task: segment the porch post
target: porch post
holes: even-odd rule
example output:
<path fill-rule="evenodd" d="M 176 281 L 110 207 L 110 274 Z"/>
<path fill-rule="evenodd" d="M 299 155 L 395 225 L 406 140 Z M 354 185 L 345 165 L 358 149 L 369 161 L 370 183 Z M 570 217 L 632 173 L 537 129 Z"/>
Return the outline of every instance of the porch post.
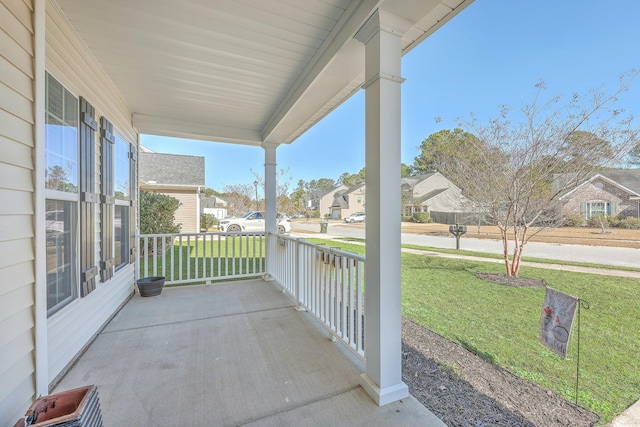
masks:
<path fill-rule="evenodd" d="M 265 151 L 265 211 L 266 215 L 265 224 L 265 229 L 267 233 L 266 244 L 265 269 L 265 280 L 272 280 L 275 267 L 276 246 L 277 240 L 275 236 L 277 233 L 277 214 L 276 199 L 277 195 L 276 168 L 276 150 L 278 145 L 274 144 L 262 144 Z"/>
<path fill-rule="evenodd" d="M 365 322 L 365 345 L 366 371 L 361 378 L 361 384 L 378 405 L 383 405 L 408 397 L 408 388 L 402 381 L 401 336 L 401 216 L 401 174 L 400 170 L 401 158 L 400 140 L 401 134 L 401 83 L 405 80 L 400 77 L 401 65 L 401 35 L 410 24 L 400 18 L 378 9 L 355 35 L 357 40 L 365 44 L 365 83 L 366 161 L 366 213 Z"/>

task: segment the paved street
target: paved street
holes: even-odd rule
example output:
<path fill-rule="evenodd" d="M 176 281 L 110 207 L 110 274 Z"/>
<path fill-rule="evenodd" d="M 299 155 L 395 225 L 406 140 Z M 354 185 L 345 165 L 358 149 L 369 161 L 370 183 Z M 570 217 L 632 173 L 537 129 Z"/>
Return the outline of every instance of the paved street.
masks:
<path fill-rule="evenodd" d="M 541 243 L 531 242 L 526 245 L 524 252 L 525 257 L 543 258 L 561 261 L 567 261 L 593 263 L 617 266 L 640 267 L 640 249 L 608 247 Z M 455 237 L 442 237 L 402 233 L 402 243 L 439 248 L 446 248 L 455 249 Z M 502 253 L 502 242 L 497 240 L 475 239 L 471 234 L 462 236 L 460 243 L 460 248 L 466 250 L 489 253 Z M 330 223 L 327 234 L 340 237 L 365 238 L 365 229 L 361 224 L 353 225 Z M 319 232 L 320 227 L 318 223 L 292 222 L 293 230 Z"/>

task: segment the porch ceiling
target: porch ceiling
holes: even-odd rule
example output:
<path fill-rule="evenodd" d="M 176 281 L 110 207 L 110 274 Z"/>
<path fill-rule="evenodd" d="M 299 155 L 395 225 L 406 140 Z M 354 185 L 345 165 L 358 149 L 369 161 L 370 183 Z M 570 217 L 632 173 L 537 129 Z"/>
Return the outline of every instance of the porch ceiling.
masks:
<path fill-rule="evenodd" d="M 377 7 L 409 21 L 410 28 L 401 40 L 405 54 L 474 0 L 167 0 L 160 2 L 153 0 L 55 0 L 117 87 L 133 114 L 133 124 L 140 133 L 256 145 L 267 143 L 290 143 L 360 88 L 364 74 L 364 48 L 352 37 Z"/>

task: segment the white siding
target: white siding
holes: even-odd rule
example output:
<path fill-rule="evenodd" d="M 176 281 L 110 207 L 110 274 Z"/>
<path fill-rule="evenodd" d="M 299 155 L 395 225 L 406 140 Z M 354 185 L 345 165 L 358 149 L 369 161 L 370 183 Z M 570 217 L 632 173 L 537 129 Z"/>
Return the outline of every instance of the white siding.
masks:
<path fill-rule="evenodd" d="M 34 201 L 34 112 L 33 108 L 34 92 L 33 72 L 34 64 L 32 6 L 30 1 L 0 0 L 0 201 L 0 280 L 0 425 L 12 425 L 24 412 L 35 396 L 35 346 L 34 335 L 35 321 L 34 312 L 35 264 L 33 215 L 35 210 Z"/>
<path fill-rule="evenodd" d="M 130 124 L 131 114 L 115 87 L 75 32 L 54 2 L 48 1 L 46 12 L 46 68 L 49 73 L 75 95 L 84 97 L 96 110 L 96 120 L 103 116 L 113 123 L 115 132 L 130 143 L 137 143 L 137 134 Z M 85 297 L 76 300 L 50 318 L 48 324 L 48 344 L 49 382 L 54 381 L 64 370 L 74 358 L 91 340 L 100 329 L 133 292 L 134 276 L 135 272 L 132 264 L 117 272 L 114 278 L 104 283 L 98 283 L 96 290 Z M 95 244 L 96 264 L 100 259 L 100 209 L 97 208 L 95 220 L 97 224 Z M 99 192 L 100 178 L 100 161 L 99 136 L 96 134 L 96 185 L 95 192 Z"/>

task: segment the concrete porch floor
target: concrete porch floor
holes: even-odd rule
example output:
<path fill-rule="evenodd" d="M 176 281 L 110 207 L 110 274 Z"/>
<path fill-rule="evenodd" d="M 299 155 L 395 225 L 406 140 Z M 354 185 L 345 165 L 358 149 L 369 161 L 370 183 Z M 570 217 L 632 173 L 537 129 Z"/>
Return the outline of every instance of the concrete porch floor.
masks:
<path fill-rule="evenodd" d="M 297 311 L 289 298 L 268 281 L 252 280 L 209 285 L 165 288 L 160 296 L 141 298 L 137 293 L 111 321 L 55 388 L 56 392 L 91 384 L 97 385 L 104 426 L 374 426 L 445 426 L 442 422 L 412 397 L 379 408 L 359 385 L 359 376 L 364 368 L 361 362 L 338 344 L 331 341 L 328 333 L 306 313 Z"/>

